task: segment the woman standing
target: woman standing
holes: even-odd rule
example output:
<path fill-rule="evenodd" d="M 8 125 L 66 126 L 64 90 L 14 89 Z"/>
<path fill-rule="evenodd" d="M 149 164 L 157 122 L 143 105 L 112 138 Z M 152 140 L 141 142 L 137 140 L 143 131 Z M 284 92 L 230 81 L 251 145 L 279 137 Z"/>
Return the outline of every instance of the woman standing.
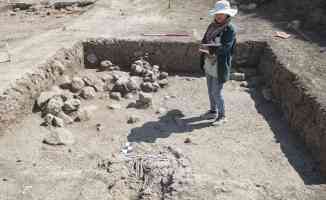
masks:
<path fill-rule="evenodd" d="M 200 50 L 201 54 L 200 64 L 206 75 L 210 107 L 209 111 L 201 116 L 206 119 L 215 119 L 214 126 L 226 122 L 224 99 L 222 93 L 224 83 L 228 81 L 230 76 L 232 54 L 236 41 L 236 35 L 234 27 L 230 22 L 232 17 L 234 17 L 237 13 L 237 9 L 232 9 L 229 2 L 226 0 L 221 0 L 216 2 L 215 7 L 209 11 L 209 15 L 214 16 L 213 22 L 209 25 L 203 38 Z"/>

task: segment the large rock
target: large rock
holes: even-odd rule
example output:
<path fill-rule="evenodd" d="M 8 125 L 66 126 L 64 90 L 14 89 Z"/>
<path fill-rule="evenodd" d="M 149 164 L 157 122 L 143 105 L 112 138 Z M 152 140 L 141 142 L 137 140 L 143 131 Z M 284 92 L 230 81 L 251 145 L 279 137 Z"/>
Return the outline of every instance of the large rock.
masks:
<path fill-rule="evenodd" d="M 80 77 L 73 77 L 71 84 L 71 91 L 73 92 L 77 92 L 81 90 L 85 85 L 85 84 L 82 78 Z"/>
<path fill-rule="evenodd" d="M 130 78 L 127 84 L 127 87 L 129 91 L 134 91 L 139 90 L 140 86 L 138 82 L 134 78 Z"/>
<path fill-rule="evenodd" d="M 90 86 L 86 86 L 88 87 L 84 87 L 81 91 L 81 94 L 80 94 L 82 98 L 87 99 L 92 99 L 96 96 L 96 92 L 94 88 Z"/>
<path fill-rule="evenodd" d="M 60 96 L 56 96 L 52 98 L 48 101 L 48 102 L 44 111 L 46 112 L 44 113 L 49 113 L 55 115 L 57 115 L 60 111 L 61 113 L 62 107 L 64 104 L 64 103 L 61 97 Z"/>
<path fill-rule="evenodd" d="M 113 89 L 112 87 L 112 91 L 116 92 L 120 92 L 123 95 L 128 94 L 126 93 L 130 92 L 129 88 L 128 87 L 129 78 L 124 77 L 120 77 L 114 84 Z"/>
<path fill-rule="evenodd" d="M 97 76 L 93 74 L 88 74 L 88 75 L 83 77 L 83 80 L 87 86 L 91 86 L 92 87 L 98 92 L 102 92 L 104 91 L 104 87 L 105 85 L 103 81 Z"/>
<path fill-rule="evenodd" d="M 43 143 L 50 145 L 71 145 L 75 143 L 75 139 L 73 135 L 68 129 L 62 128 L 53 128 L 46 136 L 43 140 Z"/>
<path fill-rule="evenodd" d="M 38 97 L 36 102 L 38 107 L 41 108 L 52 98 L 61 94 L 56 91 L 45 91 L 47 92 L 42 92 L 39 97 Z"/>
<path fill-rule="evenodd" d="M 115 100 L 120 101 L 122 97 L 120 92 L 113 92 L 110 94 L 110 98 Z"/>
<path fill-rule="evenodd" d="M 153 92 L 154 90 L 153 84 L 150 82 L 143 82 L 141 85 L 141 90 L 145 92 Z"/>
<path fill-rule="evenodd" d="M 167 86 L 169 83 L 168 79 L 164 78 L 166 79 L 159 80 L 158 85 L 159 83 L 159 86 L 163 88 Z"/>
<path fill-rule="evenodd" d="M 74 119 L 68 115 L 67 114 L 66 115 L 63 111 L 59 113 L 58 112 L 57 117 L 62 119 L 65 125 L 66 124 L 72 124 L 74 121 Z"/>
<path fill-rule="evenodd" d="M 137 64 L 135 64 L 135 63 L 131 65 L 131 74 L 140 76 L 144 73 L 144 69 L 141 65 Z"/>
<path fill-rule="evenodd" d="M 109 60 L 103 60 L 102 62 L 101 60 L 100 66 L 101 70 L 105 71 L 106 70 L 110 70 L 110 67 L 114 66 L 112 62 Z"/>
<path fill-rule="evenodd" d="M 71 81 L 71 79 L 68 75 L 64 75 L 60 77 L 58 81 L 58 85 L 63 89 L 70 89 L 72 79 Z"/>
<path fill-rule="evenodd" d="M 63 119 L 59 118 L 61 117 L 56 117 L 56 115 L 53 120 L 53 126 L 58 127 L 64 127 L 64 123 L 65 124 Z"/>
<path fill-rule="evenodd" d="M 62 108 L 63 111 L 67 113 L 71 112 L 76 111 L 78 110 L 81 104 L 81 101 L 79 99 L 71 98 L 73 99 L 68 99 L 68 100 L 64 102 L 64 104 Z"/>
<path fill-rule="evenodd" d="M 159 78 L 160 80 L 168 78 L 168 73 L 166 72 L 161 72 L 159 76 Z"/>

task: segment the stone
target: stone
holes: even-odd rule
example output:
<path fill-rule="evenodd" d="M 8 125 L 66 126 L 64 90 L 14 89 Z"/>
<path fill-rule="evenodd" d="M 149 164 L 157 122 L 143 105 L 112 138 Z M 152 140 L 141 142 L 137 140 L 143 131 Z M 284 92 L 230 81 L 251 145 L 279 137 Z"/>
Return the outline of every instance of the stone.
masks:
<path fill-rule="evenodd" d="M 39 97 L 38 97 L 36 102 L 38 107 L 41 108 L 52 98 L 55 96 L 59 95 L 58 93 L 51 91 L 45 91 L 47 92 L 42 92 Z"/>
<path fill-rule="evenodd" d="M 103 60 L 102 62 L 101 60 L 100 66 L 102 70 L 105 70 L 110 69 L 108 68 L 113 66 L 113 63 L 109 60 Z"/>
<path fill-rule="evenodd" d="M 120 92 L 113 92 L 110 94 L 110 98 L 115 100 L 120 101 L 122 97 Z"/>
<path fill-rule="evenodd" d="M 141 76 L 144 72 L 144 68 L 140 65 L 136 64 L 132 64 L 131 67 L 131 72 L 133 75 L 137 75 Z"/>
<path fill-rule="evenodd" d="M 131 91 L 128 88 L 129 77 L 127 80 L 125 77 L 122 77 L 118 79 L 114 84 L 114 85 L 112 89 L 112 91 L 119 92 L 123 95 L 127 94 L 127 93 Z"/>
<path fill-rule="evenodd" d="M 104 82 L 113 82 L 113 76 L 111 74 L 107 73 L 101 73 L 97 76 Z"/>
<path fill-rule="evenodd" d="M 141 90 L 145 92 L 153 92 L 154 90 L 153 84 L 150 82 L 143 82 L 141 85 Z"/>
<path fill-rule="evenodd" d="M 158 82 L 153 82 L 155 83 L 152 83 L 154 93 L 155 92 L 157 92 L 159 90 L 160 86 Z"/>
<path fill-rule="evenodd" d="M 64 127 L 64 120 L 60 118 L 55 116 L 53 119 L 53 126 L 58 127 Z"/>
<path fill-rule="evenodd" d="M 140 92 L 139 95 L 139 100 L 138 98 L 139 102 L 140 102 L 144 104 L 150 104 L 150 105 L 152 104 L 153 96 L 149 93 Z"/>
<path fill-rule="evenodd" d="M 74 119 L 68 115 L 63 112 L 59 112 L 61 113 L 58 113 L 57 117 L 63 120 L 64 124 L 72 124 L 74 121 Z"/>
<path fill-rule="evenodd" d="M 97 109 L 97 107 L 92 105 L 90 106 L 89 106 L 82 108 L 79 110 L 78 110 L 76 119 L 74 120 L 77 121 L 81 122 L 83 121 L 87 121 L 91 119 L 92 115 Z"/>
<path fill-rule="evenodd" d="M 262 94 L 265 100 L 267 101 L 271 101 L 272 99 L 272 90 L 269 88 L 263 88 L 262 90 Z"/>
<path fill-rule="evenodd" d="M 52 125 L 53 123 L 54 115 L 51 114 L 49 113 L 45 115 L 44 120 L 45 124 L 48 125 Z"/>
<path fill-rule="evenodd" d="M 62 106 L 64 105 L 62 98 L 60 96 L 56 96 L 52 98 L 48 101 L 48 102 L 45 109 L 45 113 L 49 113 L 55 115 L 56 115 L 62 110 Z"/>
<path fill-rule="evenodd" d="M 64 128 L 53 128 L 55 129 L 51 129 L 50 133 L 43 139 L 43 143 L 50 145 L 71 145 L 75 143 L 75 139 L 73 135 L 68 129 Z"/>
<path fill-rule="evenodd" d="M 112 110 L 117 110 L 122 108 L 120 104 L 111 104 L 107 106 L 109 107 L 108 108 Z"/>
<path fill-rule="evenodd" d="M 81 94 L 80 94 L 82 98 L 86 99 L 89 100 L 87 99 L 91 99 L 95 98 L 96 94 L 96 92 L 94 88 L 89 86 L 86 86 L 88 87 L 84 87 L 81 91 Z"/>
<path fill-rule="evenodd" d="M 114 82 L 120 79 L 128 80 L 130 76 L 129 77 L 129 73 L 122 71 L 114 71 L 113 73 L 112 71 L 113 82 Z"/>
<path fill-rule="evenodd" d="M 134 97 L 135 96 L 131 93 L 129 93 L 125 95 L 124 98 L 129 99 L 133 99 Z"/>
<path fill-rule="evenodd" d="M 137 82 L 133 79 L 130 78 L 127 84 L 127 87 L 129 91 L 132 91 L 139 90 L 139 86 Z"/>
<path fill-rule="evenodd" d="M 168 78 L 168 73 L 166 72 L 160 72 L 159 78 L 160 80 Z"/>
<path fill-rule="evenodd" d="M 63 111 L 67 113 L 71 112 L 76 111 L 78 110 L 81 104 L 81 101 L 79 99 L 71 98 L 64 102 L 64 104 L 62 108 Z"/>
<path fill-rule="evenodd" d="M 61 95 L 60 95 L 63 100 L 64 101 L 68 101 L 66 100 L 70 99 L 74 98 L 74 94 L 72 93 L 68 90 L 62 90 Z"/>
<path fill-rule="evenodd" d="M 127 123 L 130 124 L 136 123 L 140 121 L 140 118 L 138 116 L 132 115 L 128 117 Z"/>
<path fill-rule="evenodd" d="M 85 84 L 82 78 L 78 77 L 73 77 L 71 84 L 71 91 L 73 92 L 77 92 L 81 90 L 85 85 Z"/>
<path fill-rule="evenodd" d="M 161 79 L 158 83 L 161 88 L 163 88 L 167 86 L 169 84 L 168 79 Z"/>
<path fill-rule="evenodd" d="M 103 129 L 103 125 L 99 123 L 97 124 L 96 125 L 96 130 L 98 131 L 102 131 Z"/>
<path fill-rule="evenodd" d="M 245 75 L 246 74 L 242 73 L 234 72 L 236 73 L 231 73 L 230 78 L 231 80 L 240 81 L 244 81 L 245 79 Z"/>

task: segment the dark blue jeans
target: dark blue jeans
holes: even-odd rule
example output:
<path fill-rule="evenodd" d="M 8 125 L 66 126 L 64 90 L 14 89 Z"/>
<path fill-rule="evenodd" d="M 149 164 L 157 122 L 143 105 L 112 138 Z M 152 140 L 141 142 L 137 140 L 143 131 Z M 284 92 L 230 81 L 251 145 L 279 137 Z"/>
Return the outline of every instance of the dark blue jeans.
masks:
<path fill-rule="evenodd" d="M 210 75 L 206 74 L 207 84 L 209 98 L 210 104 L 210 109 L 211 111 L 215 111 L 220 115 L 225 115 L 224 98 L 222 92 L 223 87 L 223 83 L 219 83 L 217 78 Z"/>

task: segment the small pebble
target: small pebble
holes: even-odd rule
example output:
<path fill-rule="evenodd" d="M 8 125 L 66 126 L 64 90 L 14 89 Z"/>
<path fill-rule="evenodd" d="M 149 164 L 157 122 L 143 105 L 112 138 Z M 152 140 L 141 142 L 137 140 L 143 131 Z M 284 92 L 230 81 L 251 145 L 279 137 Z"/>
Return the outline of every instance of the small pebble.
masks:
<path fill-rule="evenodd" d="M 186 138 L 184 142 L 186 144 L 188 144 L 192 142 L 190 138 Z"/>

